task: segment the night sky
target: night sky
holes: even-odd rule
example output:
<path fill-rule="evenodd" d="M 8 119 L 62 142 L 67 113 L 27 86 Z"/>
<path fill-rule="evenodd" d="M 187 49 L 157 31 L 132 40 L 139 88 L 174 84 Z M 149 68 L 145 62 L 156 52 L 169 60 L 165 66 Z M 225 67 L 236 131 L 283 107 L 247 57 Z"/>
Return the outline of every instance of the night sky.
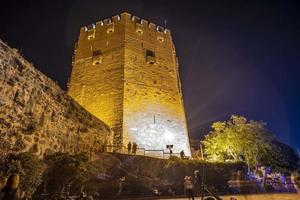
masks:
<path fill-rule="evenodd" d="M 16 1 L 10 0 L 0 5 L 0 38 L 11 46 L 20 49 L 25 58 L 34 64 L 37 68 L 57 82 L 65 91 L 67 82 L 71 69 L 71 59 L 73 52 L 74 44 L 77 39 L 80 27 L 120 13 L 125 11 L 160 25 L 164 25 L 164 20 L 167 20 L 167 28 L 171 29 L 179 61 L 189 130 L 191 138 L 199 138 L 208 131 L 212 121 L 228 119 L 231 114 L 240 114 L 250 119 L 263 120 L 278 139 L 295 147 L 300 147 L 300 54 L 300 7 L 296 1 L 218 1 L 150 1 L 120 1 L 111 0 L 103 1 L 68 1 L 64 0 L 54 1 Z"/>

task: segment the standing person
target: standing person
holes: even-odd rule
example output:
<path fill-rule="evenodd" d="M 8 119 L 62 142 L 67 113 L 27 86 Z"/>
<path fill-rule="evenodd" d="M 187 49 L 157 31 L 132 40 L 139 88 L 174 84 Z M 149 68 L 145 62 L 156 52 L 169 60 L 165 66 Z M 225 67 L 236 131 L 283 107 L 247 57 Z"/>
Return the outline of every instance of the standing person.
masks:
<path fill-rule="evenodd" d="M 189 200 L 191 199 L 194 200 L 194 192 L 193 190 L 194 186 L 192 181 L 192 177 L 188 176 L 187 175 L 184 179 L 184 186 L 185 192 Z"/>
<path fill-rule="evenodd" d="M 135 156 L 137 149 L 137 145 L 134 141 L 132 147 L 132 152 Z"/>
<path fill-rule="evenodd" d="M 130 141 L 127 145 L 128 154 L 132 153 L 131 152 L 131 149 L 132 145 Z"/>
<path fill-rule="evenodd" d="M 183 149 L 180 153 L 180 157 L 181 159 L 185 159 L 185 154 Z"/>
<path fill-rule="evenodd" d="M 202 180 L 202 178 L 199 170 L 195 170 L 194 173 L 194 194 L 199 195 L 201 194 Z"/>
<path fill-rule="evenodd" d="M 11 174 L 8 179 L 4 188 L 3 187 L 0 193 L 0 199 L 3 200 L 20 200 L 21 198 L 19 186 L 19 174 Z"/>

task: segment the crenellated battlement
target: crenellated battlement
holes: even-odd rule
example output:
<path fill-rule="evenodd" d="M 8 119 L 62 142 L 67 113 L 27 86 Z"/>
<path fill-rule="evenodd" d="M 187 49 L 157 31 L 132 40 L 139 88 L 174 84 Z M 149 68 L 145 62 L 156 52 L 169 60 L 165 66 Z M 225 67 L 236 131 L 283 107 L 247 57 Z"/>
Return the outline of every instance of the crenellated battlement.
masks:
<path fill-rule="evenodd" d="M 111 26 L 113 27 L 118 25 L 118 23 L 121 23 L 125 21 L 130 22 L 134 24 L 139 28 L 144 30 L 145 29 L 152 30 L 159 33 L 164 34 L 170 34 L 170 30 L 163 27 L 155 24 L 151 22 L 150 23 L 146 20 L 136 16 L 130 14 L 126 12 L 116 15 L 110 18 L 107 18 L 88 25 L 82 27 L 81 30 L 82 31 L 88 32 L 92 32 L 96 30 L 97 28 L 101 29 L 106 26 Z"/>

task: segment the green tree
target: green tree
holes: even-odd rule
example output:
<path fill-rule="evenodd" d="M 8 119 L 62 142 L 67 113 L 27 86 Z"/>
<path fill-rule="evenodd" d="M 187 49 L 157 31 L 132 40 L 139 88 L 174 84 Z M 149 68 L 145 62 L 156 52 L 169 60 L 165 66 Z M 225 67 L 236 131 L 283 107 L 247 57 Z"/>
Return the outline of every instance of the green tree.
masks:
<path fill-rule="evenodd" d="M 209 161 L 222 161 L 220 162 L 229 161 L 244 161 L 248 166 L 249 170 L 256 168 L 262 159 L 262 157 L 266 152 L 270 151 L 272 147 L 271 143 L 272 139 L 272 136 L 265 127 L 265 123 L 258 121 L 248 120 L 242 116 L 232 115 L 230 119 L 224 122 L 217 122 L 213 123 L 211 127 L 212 129 L 202 142 L 205 147 L 205 153 Z"/>
<path fill-rule="evenodd" d="M 285 174 L 290 174 L 295 172 L 300 171 L 299 162 L 299 158 L 296 152 L 289 146 L 276 140 L 275 139 L 272 143 L 272 150 L 267 152 L 263 155 L 262 162 L 263 166 L 270 166 L 272 169 L 272 171 L 279 172 Z"/>

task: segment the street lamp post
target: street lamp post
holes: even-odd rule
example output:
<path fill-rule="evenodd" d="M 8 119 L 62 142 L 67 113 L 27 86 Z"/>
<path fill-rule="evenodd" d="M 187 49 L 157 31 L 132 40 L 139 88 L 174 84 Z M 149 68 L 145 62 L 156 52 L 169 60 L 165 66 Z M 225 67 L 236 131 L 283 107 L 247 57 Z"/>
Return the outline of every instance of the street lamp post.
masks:
<path fill-rule="evenodd" d="M 204 200 L 204 191 L 205 189 L 208 193 L 208 194 L 213 196 L 214 198 L 218 200 L 222 200 L 222 198 L 221 198 L 217 195 L 210 191 L 204 183 L 205 179 L 205 162 L 203 150 L 203 147 L 200 141 L 200 150 L 202 161 L 202 171 L 201 186 L 201 200 Z"/>
<path fill-rule="evenodd" d="M 203 148 L 201 142 L 200 143 L 200 149 L 202 161 L 202 171 L 201 186 L 201 200 L 204 200 L 204 185 L 205 169 L 205 165 L 203 152 Z"/>

